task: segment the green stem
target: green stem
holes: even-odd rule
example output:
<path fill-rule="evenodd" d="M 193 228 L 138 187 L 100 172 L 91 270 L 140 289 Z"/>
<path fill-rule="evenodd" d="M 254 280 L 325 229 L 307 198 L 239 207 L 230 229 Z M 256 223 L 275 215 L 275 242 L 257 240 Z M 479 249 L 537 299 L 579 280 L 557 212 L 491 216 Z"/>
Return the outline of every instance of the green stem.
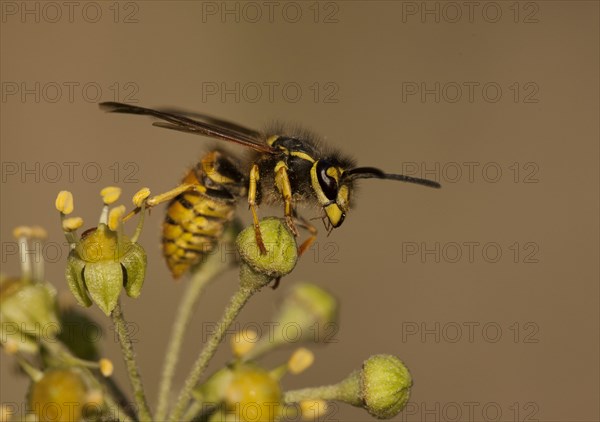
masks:
<path fill-rule="evenodd" d="M 200 270 L 195 273 L 187 289 L 182 298 L 172 330 L 171 338 L 169 342 L 159 388 L 158 403 L 155 419 L 159 421 L 165 420 L 167 412 L 167 407 L 173 379 L 185 333 L 189 324 L 194 309 L 205 287 L 220 273 L 225 270 L 228 266 L 221 258 L 219 254 L 214 254 L 202 266 Z"/>
<path fill-rule="evenodd" d="M 327 385 L 329 386 L 312 387 L 289 391 L 284 394 L 284 402 L 289 404 L 309 400 L 337 400 L 339 394 L 337 386 L 333 385 Z"/>
<path fill-rule="evenodd" d="M 284 394 L 284 402 L 289 404 L 307 400 L 333 400 L 340 401 L 357 406 L 361 406 L 360 389 L 360 371 L 354 371 L 347 378 L 336 384 L 316 387 L 306 388 L 289 391 Z"/>
<path fill-rule="evenodd" d="M 140 421 L 152 421 L 151 414 L 146 399 L 138 367 L 136 362 L 132 344 L 122 312 L 120 301 L 119 300 L 111 315 L 119 340 L 124 360 L 126 365 L 136 404 Z"/>
<path fill-rule="evenodd" d="M 184 386 L 180 394 L 175 408 L 171 415 L 170 420 L 174 422 L 179 421 L 189 402 L 192 391 L 197 384 L 218 346 L 223 339 L 229 327 L 244 306 L 257 289 L 242 283 L 242 285 L 232 297 L 219 323 L 215 332 L 208 341 L 202 350 L 185 382 Z"/>

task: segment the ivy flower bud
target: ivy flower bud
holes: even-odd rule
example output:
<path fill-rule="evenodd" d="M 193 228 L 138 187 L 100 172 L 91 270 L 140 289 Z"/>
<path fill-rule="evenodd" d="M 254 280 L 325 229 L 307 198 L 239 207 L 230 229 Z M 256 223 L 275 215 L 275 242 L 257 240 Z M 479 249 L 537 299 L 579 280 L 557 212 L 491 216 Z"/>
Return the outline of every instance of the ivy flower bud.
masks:
<path fill-rule="evenodd" d="M 85 233 L 69 255 L 66 272 L 66 278 L 71 291 L 82 306 L 90 306 L 93 300 L 108 317 L 116 305 L 121 291 L 124 286 L 128 296 L 135 298 L 139 296 L 144 281 L 146 265 L 146 253 L 139 244 L 131 242 L 126 236 L 112 230 L 105 224 L 100 224 L 97 228 Z"/>
<path fill-rule="evenodd" d="M 408 401 L 412 384 L 412 379 L 408 370 L 401 360 L 391 355 L 375 355 L 365 361 L 361 373 L 361 395 L 367 410 L 374 416 L 380 419 L 388 419 L 397 415 L 404 407 Z"/>
<path fill-rule="evenodd" d="M 255 275 L 255 279 L 249 287 L 259 288 L 265 285 L 273 279 L 283 277 L 293 270 L 297 261 L 297 247 L 294 236 L 281 219 L 271 217 L 260 220 L 260 229 L 266 250 L 266 254 L 261 253 L 257 243 L 254 226 L 247 227 L 239 235 L 236 242 L 242 261 L 248 268 L 242 268 L 243 273 L 245 271 Z M 242 281 L 251 277 L 241 277 Z"/>
<path fill-rule="evenodd" d="M 294 284 L 284 298 L 279 310 L 273 318 L 275 328 L 271 335 L 263 337 L 244 359 L 253 359 L 277 347 L 288 344 L 292 341 L 286 331 L 290 327 L 294 327 L 299 334 L 293 338 L 293 343 L 312 342 L 319 342 L 331 340 L 331 334 L 335 332 L 335 327 L 337 322 L 338 304 L 336 298 L 327 291 L 316 285 L 308 283 Z"/>
<path fill-rule="evenodd" d="M 28 399 L 29 410 L 35 414 L 39 421 L 71 421 L 75 422 L 81 420 L 84 412 L 85 405 L 89 403 L 88 396 L 89 390 L 79 370 L 72 368 L 64 369 L 51 369 L 46 371 L 39 380 L 33 382 L 29 390 Z"/>
<path fill-rule="evenodd" d="M 366 360 L 363 364 L 362 370 L 353 372 L 344 380 L 334 385 L 304 389 L 286 392 L 284 399 L 286 403 L 295 403 L 307 400 L 337 400 L 365 409 L 372 415 L 380 419 L 389 419 L 397 415 L 405 406 L 409 398 L 412 379 L 408 370 L 398 358 L 390 355 L 375 355 Z"/>
<path fill-rule="evenodd" d="M 38 343 L 41 338 L 52 339 L 60 332 L 60 325 L 56 311 L 56 292 L 52 285 L 46 282 L 21 279 L 3 279 L 0 284 L 0 330 L 2 343 L 16 346 L 17 350 L 33 353 L 38 351 Z"/>

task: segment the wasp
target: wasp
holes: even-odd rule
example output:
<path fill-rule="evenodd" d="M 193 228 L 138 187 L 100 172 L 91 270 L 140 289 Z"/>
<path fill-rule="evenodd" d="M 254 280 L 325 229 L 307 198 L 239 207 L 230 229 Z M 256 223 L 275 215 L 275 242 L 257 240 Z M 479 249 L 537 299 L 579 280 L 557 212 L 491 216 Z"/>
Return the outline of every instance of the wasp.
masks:
<path fill-rule="evenodd" d="M 436 188 L 441 186 L 435 181 L 398 174 L 391 174 L 374 167 L 356 167 L 354 161 L 326 148 L 315 134 L 298 129 L 277 128 L 267 132 L 260 132 L 226 120 L 202 114 L 153 109 L 115 102 L 103 102 L 100 107 L 109 112 L 151 116 L 156 119 L 154 126 L 200 135 L 237 144 L 251 151 L 244 162 L 218 148 L 206 154 L 184 177 L 180 185 L 169 191 L 149 199 L 147 205 L 152 206 L 169 201 L 163 226 L 163 253 L 174 278 L 178 278 L 192 266 L 197 264 L 215 247 L 226 225 L 233 219 L 237 200 L 246 197 L 252 216 L 257 243 L 262 254 L 267 252 L 260 232 L 257 207 L 263 202 L 282 205 L 286 223 L 294 235 L 298 236 L 297 226 L 307 229 L 311 236 L 298 247 L 301 255 L 316 239 L 317 229 L 296 212 L 297 204 L 312 204 L 322 209 L 325 226 L 328 233 L 342 224 L 350 208 L 352 193 L 356 180 L 369 178 L 401 181 Z"/>

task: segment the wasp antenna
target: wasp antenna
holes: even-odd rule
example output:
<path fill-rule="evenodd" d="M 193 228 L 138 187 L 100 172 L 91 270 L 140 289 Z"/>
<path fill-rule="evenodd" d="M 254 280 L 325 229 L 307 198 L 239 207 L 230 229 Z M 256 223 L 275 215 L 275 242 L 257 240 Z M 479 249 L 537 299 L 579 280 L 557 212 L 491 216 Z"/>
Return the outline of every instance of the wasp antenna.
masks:
<path fill-rule="evenodd" d="M 417 178 L 409 176 L 398 174 L 385 174 L 384 179 L 395 180 L 421 185 L 434 188 L 441 188 L 441 184 L 435 181 L 429 180 L 430 179 Z"/>
<path fill-rule="evenodd" d="M 371 167 L 360 167 L 349 170 L 345 173 L 345 177 L 352 179 L 350 180 L 359 179 L 372 178 L 381 179 L 394 180 L 426 186 L 434 188 L 441 188 L 441 185 L 437 182 L 431 180 L 398 174 L 388 174 L 379 169 Z"/>

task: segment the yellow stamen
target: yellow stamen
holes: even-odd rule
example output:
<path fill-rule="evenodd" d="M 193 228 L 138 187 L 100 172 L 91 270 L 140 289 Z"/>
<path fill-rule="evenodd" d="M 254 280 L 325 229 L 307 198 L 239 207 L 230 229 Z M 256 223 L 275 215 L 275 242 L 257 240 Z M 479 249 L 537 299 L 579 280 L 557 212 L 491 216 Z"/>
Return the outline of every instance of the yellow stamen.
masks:
<path fill-rule="evenodd" d="M 58 211 L 65 215 L 72 213 L 74 208 L 73 196 L 71 192 L 67 191 L 60 191 L 57 196 L 55 203 L 55 206 Z"/>
<path fill-rule="evenodd" d="M 13 229 L 13 236 L 17 239 L 26 238 L 30 238 L 32 235 L 32 230 L 30 227 L 26 226 L 18 226 Z"/>
<path fill-rule="evenodd" d="M 114 208 L 109 212 L 108 221 L 108 226 L 111 231 L 116 231 L 122 221 L 122 218 L 125 213 L 126 209 L 124 205 L 119 206 Z"/>
<path fill-rule="evenodd" d="M 39 226 L 34 226 L 32 227 L 31 228 L 31 235 L 33 238 L 42 240 L 47 238 L 47 232 L 43 227 Z"/>
<path fill-rule="evenodd" d="M 255 347 L 256 343 L 258 340 L 258 333 L 253 330 L 248 330 L 236 332 L 231 341 L 231 346 L 234 356 L 238 357 L 242 357 Z"/>
<path fill-rule="evenodd" d="M 299 403 L 300 408 L 303 419 L 308 420 L 320 420 L 327 410 L 328 405 L 326 401 L 322 400 L 306 400 Z"/>
<path fill-rule="evenodd" d="M 139 207 L 143 204 L 146 199 L 150 196 L 150 189 L 146 187 L 145 187 L 140 190 L 134 194 L 133 198 L 133 202 L 134 206 Z"/>
<path fill-rule="evenodd" d="M 99 362 L 99 369 L 101 373 L 104 377 L 110 377 L 112 374 L 114 370 L 114 366 L 111 360 L 105 358 L 101 358 Z"/>
<path fill-rule="evenodd" d="M 293 374 L 298 374 L 302 372 L 308 368 L 313 364 L 314 360 L 314 354 L 309 350 L 305 348 L 299 348 L 293 353 L 288 362 L 288 370 Z"/>
<path fill-rule="evenodd" d="M 109 205 L 113 203 L 118 200 L 121 194 L 121 188 L 112 186 L 108 186 L 108 187 L 103 188 L 100 193 L 103 199 L 103 201 L 105 205 Z"/>
<path fill-rule="evenodd" d="M 67 232 L 71 232 L 76 230 L 82 226 L 84 222 L 82 218 L 80 217 L 74 217 L 66 219 L 62 222 L 62 225 L 63 231 Z"/>

